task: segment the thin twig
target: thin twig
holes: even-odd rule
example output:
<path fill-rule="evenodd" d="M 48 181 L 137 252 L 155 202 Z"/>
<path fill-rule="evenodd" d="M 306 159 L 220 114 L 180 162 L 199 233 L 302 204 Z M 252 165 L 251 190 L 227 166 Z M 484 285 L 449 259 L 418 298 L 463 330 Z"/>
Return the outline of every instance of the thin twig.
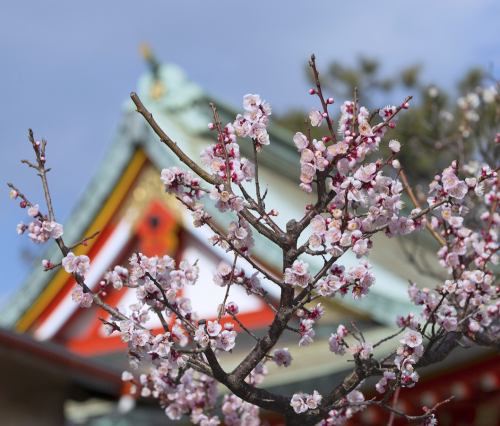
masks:
<path fill-rule="evenodd" d="M 225 311 L 226 302 L 228 298 L 229 294 L 230 287 L 232 283 L 236 266 L 238 255 L 237 251 L 235 253 L 234 260 L 232 268 L 230 277 L 229 282 L 227 285 L 227 287 L 224 299 L 219 311 L 217 322 L 219 322 Z"/>

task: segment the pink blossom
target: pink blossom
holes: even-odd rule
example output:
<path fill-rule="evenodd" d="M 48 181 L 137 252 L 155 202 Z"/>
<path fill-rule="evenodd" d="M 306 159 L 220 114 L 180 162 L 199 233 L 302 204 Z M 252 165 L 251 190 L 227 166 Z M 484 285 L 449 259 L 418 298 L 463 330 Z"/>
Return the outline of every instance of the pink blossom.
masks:
<path fill-rule="evenodd" d="M 208 321 L 207 324 L 207 328 L 206 326 L 207 331 L 210 336 L 215 337 L 219 335 L 222 329 L 222 326 L 216 321 Z"/>
<path fill-rule="evenodd" d="M 345 338 L 347 335 L 348 331 L 346 327 L 342 325 L 339 325 L 337 329 L 337 334 L 338 334 L 340 338 Z"/>
<path fill-rule="evenodd" d="M 400 151 L 401 145 L 399 141 L 395 140 L 391 140 L 389 143 L 389 147 L 392 151 L 397 153 L 398 152 Z"/>
<path fill-rule="evenodd" d="M 412 348 L 414 348 L 417 346 L 421 345 L 422 341 L 422 336 L 419 332 L 412 330 L 408 330 L 400 340 L 400 343 L 406 344 L 408 346 Z"/>
<path fill-rule="evenodd" d="M 308 330 L 304 333 L 301 334 L 301 338 L 299 342 L 299 347 L 303 346 L 307 346 L 314 341 L 313 340 L 315 333 L 313 329 L 309 329 L 311 330 Z"/>
<path fill-rule="evenodd" d="M 168 406 L 165 410 L 166 415 L 172 420 L 177 420 L 181 419 L 182 415 L 182 411 L 179 405 L 175 403 L 173 403 L 169 405 Z"/>
<path fill-rule="evenodd" d="M 291 399 L 290 405 L 293 407 L 294 411 L 298 414 L 302 413 L 308 410 L 308 406 L 304 399 L 303 398 L 304 394 L 294 394 Z M 307 393 L 305 396 L 308 397 Z"/>
<path fill-rule="evenodd" d="M 311 125 L 314 126 L 320 126 L 323 119 L 323 117 L 322 113 L 318 110 L 313 108 L 310 114 L 309 113 L 309 117 L 311 121 Z"/>
<path fill-rule="evenodd" d="M 73 252 L 69 252 L 67 256 L 62 259 L 62 266 L 65 268 L 66 272 L 71 273 L 75 272 L 76 265 L 75 264 L 76 257 Z"/>
<path fill-rule="evenodd" d="M 73 261 L 74 272 L 82 276 L 83 276 L 86 271 L 90 269 L 90 262 L 88 256 L 84 255 L 80 255 L 80 256 L 75 257 Z"/>
<path fill-rule="evenodd" d="M 288 367 L 293 359 L 287 347 L 283 349 L 277 349 L 274 351 L 274 355 L 271 359 L 279 366 L 281 366 Z"/>
<path fill-rule="evenodd" d="M 243 97 L 243 108 L 248 111 L 260 106 L 262 102 L 260 97 L 261 96 L 257 95 L 248 94 Z"/>
<path fill-rule="evenodd" d="M 293 138 L 293 141 L 300 152 L 309 147 L 309 142 L 304 134 L 300 132 L 297 132 Z"/>
<path fill-rule="evenodd" d="M 235 342 L 236 332 L 232 331 L 225 330 L 221 332 L 217 339 L 217 347 L 225 351 L 229 351 L 235 346 Z"/>
<path fill-rule="evenodd" d="M 238 314 L 239 310 L 239 309 L 238 305 L 234 302 L 229 302 L 226 306 L 226 311 L 230 312 L 233 314 Z"/>
<path fill-rule="evenodd" d="M 384 108 L 380 110 L 379 114 L 382 118 L 385 121 L 389 119 L 396 111 L 396 108 L 397 107 L 388 105 Z M 398 116 L 396 115 L 391 119 L 395 122 L 398 118 Z"/>
<path fill-rule="evenodd" d="M 84 308 L 90 308 L 93 302 L 92 296 L 88 293 L 84 293 L 80 302 L 80 306 Z"/>
<path fill-rule="evenodd" d="M 322 216 L 318 215 L 316 215 L 311 221 L 311 225 L 313 232 L 317 235 L 321 235 L 325 234 L 326 230 L 326 224 L 325 220 Z"/>
<path fill-rule="evenodd" d="M 21 222 L 21 223 L 16 226 L 16 231 L 18 235 L 22 235 L 25 232 L 26 228 L 26 227 L 22 221 Z"/>
<path fill-rule="evenodd" d="M 28 209 L 28 214 L 32 217 L 36 217 L 39 213 L 39 207 L 40 206 L 36 205 L 31 207 Z"/>
<path fill-rule="evenodd" d="M 306 403 L 309 409 L 316 409 L 319 404 L 321 403 L 322 397 L 319 393 L 315 390 L 312 395 L 308 395 L 306 399 Z"/>

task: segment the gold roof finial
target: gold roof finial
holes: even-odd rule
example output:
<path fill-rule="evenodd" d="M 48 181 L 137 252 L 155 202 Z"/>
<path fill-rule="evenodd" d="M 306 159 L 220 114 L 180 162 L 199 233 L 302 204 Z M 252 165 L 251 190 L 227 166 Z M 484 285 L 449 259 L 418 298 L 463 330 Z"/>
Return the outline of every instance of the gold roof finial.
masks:
<path fill-rule="evenodd" d="M 142 58 L 146 61 L 150 68 L 154 79 L 151 85 L 150 90 L 150 97 L 153 99 L 158 99 L 164 96 L 166 91 L 164 84 L 160 79 L 159 74 L 159 70 L 160 64 L 155 58 L 150 45 L 146 42 L 140 43 L 139 51 Z"/>

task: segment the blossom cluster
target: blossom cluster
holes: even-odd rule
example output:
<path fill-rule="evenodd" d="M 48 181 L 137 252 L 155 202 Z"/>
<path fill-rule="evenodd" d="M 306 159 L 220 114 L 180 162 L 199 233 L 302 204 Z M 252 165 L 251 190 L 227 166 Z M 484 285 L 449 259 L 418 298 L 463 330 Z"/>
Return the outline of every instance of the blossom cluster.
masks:
<path fill-rule="evenodd" d="M 266 129 L 269 122 L 269 117 L 272 113 L 272 109 L 270 105 L 261 100 L 259 95 L 246 94 L 243 99 L 243 106 L 246 112 L 242 115 L 238 114 L 234 123 L 234 129 L 237 135 L 244 138 L 249 135 L 253 140 L 257 150 L 259 153 L 263 145 L 270 145 L 269 136 Z"/>
<path fill-rule="evenodd" d="M 353 390 L 344 398 L 338 404 L 353 404 L 353 405 L 342 408 L 329 411 L 328 416 L 315 426 L 335 426 L 340 425 L 349 419 L 353 417 L 354 414 L 364 409 L 364 406 L 359 404 L 363 403 L 365 400 L 363 393 L 358 390 Z M 359 388 L 363 383 L 362 381 L 358 387 Z"/>
<path fill-rule="evenodd" d="M 315 390 L 312 395 L 305 393 L 295 394 L 292 396 L 290 404 L 293 408 L 296 413 L 302 413 L 310 409 L 316 409 L 322 400 L 322 396 Z"/>
<path fill-rule="evenodd" d="M 356 300 L 366 297 L 370 290 L 371 285 L 375 282 L 375 274 L 371 271 L 372 267 L 368 260 L 364 259 L 357 265 L 352 267 L 346 272 L 344 266 L 334 264 L 330 269 L 326 277 L 319 280 L 315 286 L 317 293 L 329 299 L 333 297 L 338 293 L 343 297 L 348 293 L 350 287 L 352 287 L 352 297 Z"/>
<path fill-rule="evenodd" d="M 299 347 L 303 346 L 307 346 L 312 343 L 315 336 L 315 332 L 313 329 L 315 322 L 319 321 L 325 313 L 325 308 L 319 303 L 312 309 L 299 309 L 297 313 L 300 319 L 300 324 L 298 330 L 301 335 L 299 342 Z"/>
<path fill-rule="evenodd" d="M 160 179 L 164 184 L 164 189 L 166 193 L 179 195 L 185 203 L 193 203 L 195 199 L 199 199 L 203 198 L 205 194 L 205 190 L 200 187 L 201 179 L 195 175 L 190 171 L 183 170 L 181 167 L 175 166 L 162 170 Z"/>
<path fill-rule="evenodd" d="M 233 273 L 233 267 L 227 262 L 223 260 L 219 264 L 212 272 L 214 283 L 220 287 L 224 287 L 229 284 L 232 276 L 232 282 L 241 285 L 246 289 L 248 294 L 261 290 L 261 285 L 258 276 L 258 272 L 256 272 L 249 277 L 246 277 L 245 270 L 241 268 L 235 268 Z"/>
<path fill-rule="evenodd" d="M 62 265 L 68 273 L 75 273 L 79 275 L 83 276 L 86 271 L 90 269 L 90 260 L 88 256 L 84 255 L 76 256 L 73 252 L 69 252 L 62 260 Z"/>
<path fill-rule="evenodd" d="M 34 218 L 27 226 L 21 221 L 16 227 L 16 231 L 18 235 L 22 235 L 28 229 L 28 235 L 34 244 L 45 243 L 51 238 L 58 239 L 63 235 L 63 226 L 55 221 L 51 221 L 41 215 L 39 209 L 39 205 L 33 205 L 28 210 L 28 215 Z M 19 193 L 15 190 L 11 190 L 10 195 L 12 199 L 16 199 L 19 197 Z M 22 209 L 26 207 L 26 202 L 22 201 L 21 204 Z"/>

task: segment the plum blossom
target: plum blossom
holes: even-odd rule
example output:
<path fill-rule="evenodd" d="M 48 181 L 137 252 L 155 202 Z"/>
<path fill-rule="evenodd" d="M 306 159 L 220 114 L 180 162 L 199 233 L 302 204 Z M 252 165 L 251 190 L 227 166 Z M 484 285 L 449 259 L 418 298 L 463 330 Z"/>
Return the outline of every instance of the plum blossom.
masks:
<path fill-rule="evenodd" d="M 33 205 L 35 206 L 31 206 L 28 210 L 28 214 L 32 217 L 36 217 L 39 213 L 39 205 Z"/>
<path fill-rule="evenodd" d="M 314 126 L 320 126 L 323 119 L 323 117 L 322 113 L 318 110 L 313 108 L 310 114 L 309 113 L 309 117 L 311 121 L 311 125 Z"/>
<path fill-rule="evenodd" d="M 287 347 L 282 349 L 277 349 L 274 351 L 274 355 L 271 359 L 279 366 L 282 366 L 286 367 L 290 366 L 293 359 Z"/>
<path fill-rule="evenodd" d="M 414 330 L 409 330 L 404 333 L 404 335 L 400 340 L 400 342 L 412 348 L 414 348 L 422 344 L 422 335 L 418 332 Z"/>

